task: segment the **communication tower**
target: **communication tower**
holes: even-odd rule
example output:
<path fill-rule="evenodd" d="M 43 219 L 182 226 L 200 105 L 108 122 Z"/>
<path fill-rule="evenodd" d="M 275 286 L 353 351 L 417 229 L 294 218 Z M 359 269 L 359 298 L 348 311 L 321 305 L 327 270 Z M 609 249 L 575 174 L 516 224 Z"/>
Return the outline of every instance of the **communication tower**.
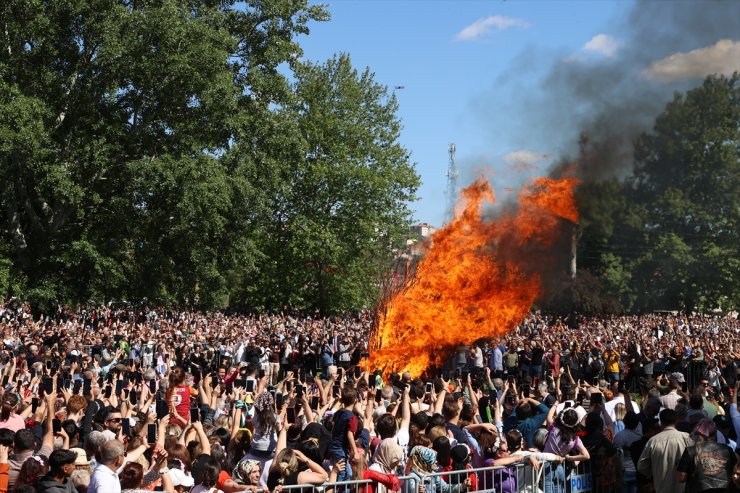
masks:
<path fill-rule="evenodd" d="M 458 172 L 455 160 L 456 146 L 454 143 L 450 143 L 448 149 L 449 159 L 448 168 L 446 173 L 447 179 L 447 205 L 445 222 L 450 222 L 454 217 L 454 210 L 457 198 L 457 182 Z"/>

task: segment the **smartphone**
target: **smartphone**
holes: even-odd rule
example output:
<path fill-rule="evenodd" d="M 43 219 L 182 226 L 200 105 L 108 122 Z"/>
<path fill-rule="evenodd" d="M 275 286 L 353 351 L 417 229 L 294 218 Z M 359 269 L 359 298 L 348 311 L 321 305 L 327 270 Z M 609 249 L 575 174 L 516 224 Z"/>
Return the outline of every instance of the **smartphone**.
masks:
<path fill-rule="evenodd" d="M 111 397 L 113 389 L 110 385 L 107 385 L 105 388 L 104 392 L 104 396 L 107 400 L 108 399 Z"/>
<path fill-rule="evenodd" d="M 599 405 L 603 404 L 603 394 L 599 393 L 592 393 L 590 397 L 590 404 L 593 405 Z"/>
<path fill-rule="evenodd" d="M 296 415 L 296 411 L 294 407 L 290 407 L 288 408 L 287 409 L 286 420 L 288 424 L 293 424 L 295 423 Z"/>
<path fill-rule="evenodd" d="M 233 388 L 234 388 L 233 384 L 229 383 L 230 384 L 226 384 L 225 388 L 225 392 L 226 394 L 230 394 L 233 393 Z"/>
<path fill-rule="evenodd" d="M 245 379 L 239 378 L 241 379 L 235 379 L 234 382 L 233 386 L 235 387 L 242 388 L 246 388 L 247 382 L 247 380 Z"/>
<path fill-rule="evenodd" d="M 52 422 L 53 433 L 56 434 L 60 433 L 62 428 L 62 423 L 60 419 L 54 418 Z"/>
<path fill-rule="evenodd" d="M 282 408 L 283 404 L 283 394 L 281 393 L 276 393 L 275 395 L 275 399 L 276 409 L 280 410 Z"/>
<path fill-rule="evenodd" d="M 44 376 L 46 377 L 43 377 L 43 384 L 45 393 L 48 395 L 52 394 L 53 390 L 53 381 L 52 377 L 48 376 Z"/>
<path fill-rule="evenodd" d="M 211 388 L 213 389 L 217 387 L 219 383 L 218 375 L 217 374 L 213 374 L 211 378 Z"/>
<path fill-rule="evenodd" d="M 507 376 L 507 380 L 509 384 L 510 384 L 514 383 L 515 379 L 515 376 L 510 374 L 510 375 Z"/>
<path fill-rule="evenodd" d="M 160 398 L 159 397 L 156 401 L 156 412 L 157 418 L 158 420 L 163 418 L 168 415 L 169 412 L 167 404 L 164 399 Z"/>
<path fill-rule="evenodd" d="M 340 385 L 338 384 L 334 384 L 333 389 L 333 393 L 335 396 L 339 396 L 340 392 Z"/>
<path fill-rule="evenodd" d="M 138 397 L 137 393 L 134 389 L 130 389 L 132 390 L 129 393 L 129 400 L 132 405 L 137 405 L 138 401 Z"/>
<path fill-rule="evenodd" d="M 191 422 L 196 422 L 200 421 L 200 417 L 199 408 L 195 407 L 191 408 L 190 409 L 190 418 Z"/>
<path fill-rule="evenodd" d="M 433 389 L 433 385 L 431 382 L 427 382 L 425 386 L 425 393 L 429 394 L 432 393 Z"/>
<path fill-rule="evenodd" d="M 356 366 L 354 370 L 354 377 L 355 379 L 359 379 L 361 375 L 362 371 L 362 369 L 358 366 Z"/>
<path fill-rule="evenodd" d="M 376 389 L 375 396 L 375 401 L 379 403 L 380 402 L 382 401 L 382 393 L 381 389 Z"/>
<path fill-rule="evenodd" d="M 319 403 L 320 401 L 318 396 L 314 396 L 311 398 L 311 402 L 310 404 L 312 409 L 318 409 Z"/>
<path fill-rule="evenodd" d="M 9 375 L 4 375 L 2 381 L 2 386 L 4 387 L 8 385 L 9 379 Z"/>
<path fill-rule="evenodd" d="M 153 444 L 157 442 L 157 424 L 155 423 L 150 423 L 147 427 L 147 441 L 149 444 Z"/>
<path fill-rule="evenodd" d="M 91 383 L 92 383 L 90 379 L 85 378 L 84 380 L 83 391 L 83 395 L 86 396 L 91 395 Z"/>
<path fill-rule="evenodd" d="M 592 380 L 592 385 L 596 387 L 600 386 L 599 385 L 599 379 L 598 377 L 594 377 Z"/>
<path fill-rule="evenodd" d="M 246 392 L 249 393 L 253 393 L 255 389 L 255 381 L 251 379 L 247 379 L 249 380 L 246 380 Z"/>
<path fill-rule="evenodd" d="M 258 372 L 258 379 L 263 379 L 265 376 L 265 370 L 261 369 Z"/>
<path fill-rule="evenodd" d="M 45 365 L 47 370 L 50 370 L 52 367 L 52 361 L 50 360 L 46 360 Z"/>
<path fill-rule="evenodd" d="M 149 381 L 149 388 L 151 393 L 155 393 L 156 391 L 157 383 L 155 379 L 153 379 Z"/>
<path fill-rule="evenodd" d="M 568 408 L 572 407 L 573 403 L 570 401 L 566 401 L 564 404 L 564 409 L 568 409 Z"/>
<path fill-rule="evenodd" d="M 131 436 L 131 432 L 130 419 L 125 417 L 122 421 L 122 431 L 123 435 L 127 436 Z"/>
<path fill-rule="evenodd" d="M 73 394 L 78 394 L 82 386 L 82 381 L 78 380 L 74 380 L 73 385 Z"/>
<path fill-rule="evenodd" d="M 129 358 L 128 361 L 128 365 L 126 366 L 130 367 L 128 368 L 133 367 L 134 363 L 134 359 L 133 358 Z"/>
<path fill-rule="evenodd" d="M 297 385 L 296 388 L 296 398 L 300 399 L 301 398 L 303 397 L 304 389 L 303 385 Z"/>
<path fill-rule="evenodd" d="M 39 405 L 39 399 L 35 397 L 33 398 L 32 399 L 32 413 L 35 413 Z"/>
<path fill-rule="evenodd" d="M 29 370 L 30 375 L 31 379 L 35 378 L 36 374 L 36 371 L 34 367 L 31 367 Z"/>
<path fill-rule="evenodd" d="M 119 396 L 121 395 L 123 388 L 123 381 L 121 380 L 116 380 L 115 389 L 115 394 Z"/>

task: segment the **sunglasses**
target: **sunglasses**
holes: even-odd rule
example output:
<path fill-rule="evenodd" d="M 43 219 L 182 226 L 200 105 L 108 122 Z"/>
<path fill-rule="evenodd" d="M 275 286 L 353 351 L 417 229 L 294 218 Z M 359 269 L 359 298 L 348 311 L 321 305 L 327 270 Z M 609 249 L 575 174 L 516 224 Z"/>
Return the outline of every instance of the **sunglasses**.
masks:
<path fill-rule="evenodd" d="M 107 421 L 116 422 L 114 423 L 122 422 L 122 418 L 112 418 Z"/>

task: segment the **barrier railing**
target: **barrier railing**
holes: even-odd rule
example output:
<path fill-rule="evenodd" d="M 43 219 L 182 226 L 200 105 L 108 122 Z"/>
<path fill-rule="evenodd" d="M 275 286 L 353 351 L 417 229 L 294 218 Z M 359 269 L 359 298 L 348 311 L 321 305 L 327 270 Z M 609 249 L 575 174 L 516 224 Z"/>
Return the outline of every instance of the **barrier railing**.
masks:
<path fill-rule="evenodd" d="M 471 486 L 467 491 L 485 493 L 501 492 L 506 493 L 544 493 L 544 477 L 542 473 L 547 463 L 540 463 L 538 469 L 529 464 L 522 463 L 504 467 L 491 467 L 475 468 L 457 471 L 438 472 L 421 475 L 412 473 L 406 476 L 399 476 L 402 485 L 401 493 L 440 493 L 444 490 L 453 493 L 466 491 L 461 485 L 469 477 L 475 482 L 475 486 Z M 291 485 L 284 485 L 281 490 L 296 493 L 323 493 L 329 491 L 337 493 L 364 493 L 368 486 L 375 484 L 373 488 L 373 493 L 389 493 L 390 491 L 371 480 L 352 480 L 354 481 L 328 482 L 318 485 L 305 484 Z M 449 485 L 449 490 L 442 485 Z"/>
<path fill-rule="evenodd" d="M 455 486 L 464 483 L 467 477 L 474 477 L 476 484 L 466 491 L 487 493 L 621 493 L 623 477 L 619 471 L 615 471 L 616 481 L 611 481 L 592 470 L 593 461 L 583 461 L 576 465 L 556 462 L 540 462 L 536 467 L 528 463 L 519 463 L 503 467 L 491 467 L 475 468 L 457 471 L 438 472 L 421 475 L 413 474 L 398 477 L 402 484 L 401 493 L 462 493 L 463 488 Z M 281 490 L 293 493 L 366 493 L 372 484 L 372 493 L 390 493 L 390 490 L 371 480 L 352 480 L 314 485 L 308 484 L 284 485 Z"/>

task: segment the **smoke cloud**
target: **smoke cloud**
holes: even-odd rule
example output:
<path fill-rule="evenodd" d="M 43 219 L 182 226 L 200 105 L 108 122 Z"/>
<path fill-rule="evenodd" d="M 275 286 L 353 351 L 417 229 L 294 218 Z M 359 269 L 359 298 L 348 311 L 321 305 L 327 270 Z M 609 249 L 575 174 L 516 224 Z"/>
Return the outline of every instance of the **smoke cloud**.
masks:
<path fill-rule="evenodd" d="M 529 73 L 545 56 L 540 49 L 531 48 L 522 53 L 506 76 L 497 83 L 497 91 L 503 85 L 517 92 L 515 107 L 509 109 L 519 134 L 536 141 L 541 148 L 568 161 L 579 157 L 579 144 L 586 140 L 586 154 L 579 159 L 578 177 L 584 180 L 598 180 L 613 176 L 624 177 L 632 170 L 632 144 L 640 134 L 651 129 L 653 122 L 672 98 L 675 91 L 683 91 L 698 86 L 709 73 L 731 74 L 740 68 L 740 3 L 722 0 L 692 1 L 657 1 L 639 0 L 626 18 L 616 20 L 612 28 L 590 40 L 579 54 L 564 54 L 553 64 L 540 83 L 530 81 L 520 75 Z M 551 171 L 551 176 L 559 176 L 563 170 L 555 166 Z M 514 142 L 524 148 L 533 143 Z"/>

